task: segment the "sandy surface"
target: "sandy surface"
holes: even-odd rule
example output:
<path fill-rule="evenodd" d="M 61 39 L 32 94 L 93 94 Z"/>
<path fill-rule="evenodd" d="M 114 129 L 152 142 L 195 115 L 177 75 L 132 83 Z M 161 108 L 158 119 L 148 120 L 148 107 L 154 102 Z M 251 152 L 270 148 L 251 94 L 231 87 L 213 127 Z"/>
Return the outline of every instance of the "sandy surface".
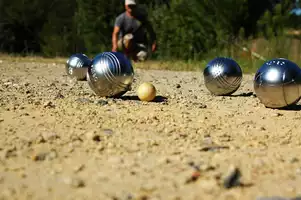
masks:
<path fill-rule="evenodd" d="M 21 63 L 2 61 L 0 67 L 0 199 L 62 199 L 66 200 L 83 199 L 119 200 L 142 199 L 162 200 L 219 199 L 223 200 L 256 199 L 263 197 L 279 196 L 291 198 L 301 194 L 301 112 L 297 110 L 276 110 L 265 108 L 253 94 L 252 76 L 245 74 L 240 89 L 230 97 L 215 97 L 209 94 L 203 83 L 202 74 L 198 72 L 136 71 L 136 80 L 133 85 L 133 91 L 126 93 L 124 99 L 104 99 L 95 97 L 86 82 L 74 82 L 66 76 L 63 65 L 36 63 Z M 143 103 L 135 98 L 135 90 L 139 84 L 146 81 L 152 82 L 158 90 L 158 98 L 158 102 Z M 240 171 L 241 176 L 226 187 L 224 183 L 228 176 L 235 172 L 234 167 Z"/>

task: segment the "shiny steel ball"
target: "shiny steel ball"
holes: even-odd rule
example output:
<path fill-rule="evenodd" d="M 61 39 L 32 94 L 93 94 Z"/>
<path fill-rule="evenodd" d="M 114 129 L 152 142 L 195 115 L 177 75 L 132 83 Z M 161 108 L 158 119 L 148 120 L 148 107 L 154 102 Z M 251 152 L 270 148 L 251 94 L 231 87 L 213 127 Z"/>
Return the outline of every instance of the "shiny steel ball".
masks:
<path fill-rule="evenodd" d="M 203 72 L 204 80 L 206 88 L 214 95 L 221 96 L 226 95 L 230 95 L 236 91 L 240 87 L 242 79 L 242 71 L 240 67 L 237 62 L 230 58 L 222 57 L 217 57 L 209 62 Z"/>
<path fill-rule="evenodd" d="M 72 55 L 67 61 L 65 66 L 67 74 L 71 77 L 74 77 L 78 80 L 86 80 L 86 76 L 88 69 L 88 68 L 91 64 L 91 60 L 84 54 L 77 53 L 77 54 Z"/>
<path fill-rule="evenodd" d="M 294 104 L 300 100 L 301 94 L 300 86 L 301 80 L 301 70 L 298 65 L 291 61 L 283 58 L 276 58 L 268 61 L 261 66 L 258 70 L 255 75 L 254 82 L 254 88 L 256 95 L 259 99 L 266 107 L 271 108 L 283 108 L 288 106 Z"/>
<path fill-rule="evenodd" d="M 94 92 L 97 95 L 101 97 L 117 97 L 121 96 L 125 93 L 131 89 L 131 85 L 133 81 L 134 75 L 134 71 L 132 65 L 130 61 L 123 53 L 117 52 L 105 52 L 98 54 L 92 61 L 92 65 L 88 68 L 87 79 L 88 83 L 90 87 Z"/>

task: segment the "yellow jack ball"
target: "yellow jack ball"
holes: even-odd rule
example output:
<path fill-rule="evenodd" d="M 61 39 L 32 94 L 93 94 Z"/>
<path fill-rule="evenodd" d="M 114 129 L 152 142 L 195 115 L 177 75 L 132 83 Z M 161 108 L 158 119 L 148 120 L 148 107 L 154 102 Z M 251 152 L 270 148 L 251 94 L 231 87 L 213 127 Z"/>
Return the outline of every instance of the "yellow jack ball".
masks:
<path fill-rule="evenodd" d="M 146 83 L 143 83 L 139 86 L 137 90 L 137 94 L 140 100 L 143 101 L 152 101 L 156 96 L 156 88 L 150 83 L 144 82 Z"/>

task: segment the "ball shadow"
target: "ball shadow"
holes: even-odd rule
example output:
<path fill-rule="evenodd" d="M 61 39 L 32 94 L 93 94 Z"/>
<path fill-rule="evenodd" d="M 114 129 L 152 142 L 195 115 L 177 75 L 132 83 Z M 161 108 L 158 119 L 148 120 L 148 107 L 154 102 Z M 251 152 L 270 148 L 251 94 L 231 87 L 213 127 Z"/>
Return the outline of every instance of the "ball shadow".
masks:
<path fill-rule="evenodd" d="M 255 96 L 256 98 L 256 94 L 255 94 L 252 92 L 248 92 L 246 93 L 237 94 L 233 95 L 229 95 L 229 97 L 246 97 Z"/>
<path fill-rule="evenodd" d="M 135 95 L 131 96 L 127 95 L 125 95 L 120 97 L 117 99 L 125 100 L 140 101 L 141 101 L 138 96 Z M 158 95 L 160 96 L 156 96 L 151 102 L 160 103 L 165 102 L 169 99 L 168 98 Z"/>
<path fill-rule="evenodd" d="M 284 110 L 289 111 L 301 111 L 301 105 L 294 104 L 294 105 L 287 106 L 282 108 L 276 108 L 279 110 L 283 110 L 286 111 Z"/>

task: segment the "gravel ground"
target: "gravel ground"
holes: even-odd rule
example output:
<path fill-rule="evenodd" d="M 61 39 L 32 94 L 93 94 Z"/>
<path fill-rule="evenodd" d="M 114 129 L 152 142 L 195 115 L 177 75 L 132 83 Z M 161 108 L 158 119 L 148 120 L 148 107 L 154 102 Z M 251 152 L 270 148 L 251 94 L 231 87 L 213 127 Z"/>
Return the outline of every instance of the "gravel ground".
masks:
<path fill-rule="evenodd" d="M 265 108 L 254 95 L 251 75 L 244 75 L 242 86 L 230 97 L 217 97 L 210 95 L 204 85 L 201 72 L 179 72 L 135 69 L 136 77 L 132 90 L 119 99 L 106 99 L 95 96 L 86 81 L 78 82 L 66 76 L 64 65 L 52 63 L 35 63 L 0 61 L 0 69 L 0 199 L 56 199 L 73 200 L 77 199 L 126 200 L 180 200 L 204 199 L 239 200 L 274 199 L 278 196 L 284 199 L 297 197 L 301 192 L 301 129 L 299 105 L 295 110 L 277 110 Z M 155 102 L 142 102 L 138 100 L 135 90 L 141 83 L 148 81 L 153 83 L 157 89 L 157 97 Z"/>

